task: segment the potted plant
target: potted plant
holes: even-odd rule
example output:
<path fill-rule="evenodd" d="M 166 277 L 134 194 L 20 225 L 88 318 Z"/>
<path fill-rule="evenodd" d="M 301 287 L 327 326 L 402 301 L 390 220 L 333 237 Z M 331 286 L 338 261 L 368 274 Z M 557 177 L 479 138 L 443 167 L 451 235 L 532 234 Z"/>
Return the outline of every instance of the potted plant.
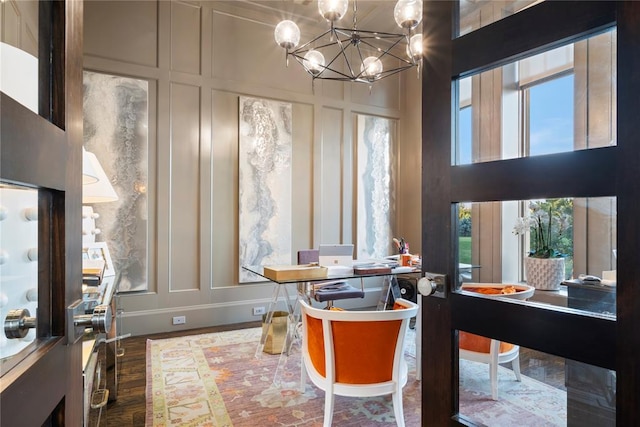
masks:
<path fill-rule="evenodd" d="M 542 290 L 557 290 L 565 277 L 565 254 L 560 250 L 563 240 L 563 235 L 570 227 L 572 204 L 571 199 L 559 199 L 555 200 L 530 201 L 529 206 L 529 216 L 519 218 L 512 232 L 517 235 L 525 235 L 529 232 L 530 249 L 528 255 L 525 259 L 525 271 L 528 284 Z"/>

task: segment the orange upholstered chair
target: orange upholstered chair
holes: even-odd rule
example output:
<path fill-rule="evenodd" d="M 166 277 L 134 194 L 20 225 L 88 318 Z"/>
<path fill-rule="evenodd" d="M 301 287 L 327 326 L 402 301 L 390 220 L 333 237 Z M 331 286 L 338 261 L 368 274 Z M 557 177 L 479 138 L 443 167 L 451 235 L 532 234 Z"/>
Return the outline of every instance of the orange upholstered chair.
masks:
<path fill-rule="evenodd" d="M 498 400 L 497 376 L 498 365 L 502 363 L 512 362 L 512 367 L 517 381 L 521 381 L 519 354 L 519 346 L 507 343 L 466 332 L 460 330 L 459 335 L 459 357 L 465 359 L 489 364 L 491 388 L 492 400 Z"/>
<path fill-rule="evenodd" d="M 407 381 L 407 367 L 404 357 L 405 336 L 410 320 L 418 312 L 418 304 L 399 298 L 394 305 L 394 310 L 378 311 L 359 311 L 327 310 L 315 308 L 303 301 L 300 302 L 303 328 L 303 343 L 302 352 L 304 365 L 302 383 L 305 383 L 304 371 L 316 386 L 325 391 L 324 427 L 331 426 L 335 395 L 358 397 L 364 397 L 391 394 L 397 426 L 404 426 L 402 390 Z"/>

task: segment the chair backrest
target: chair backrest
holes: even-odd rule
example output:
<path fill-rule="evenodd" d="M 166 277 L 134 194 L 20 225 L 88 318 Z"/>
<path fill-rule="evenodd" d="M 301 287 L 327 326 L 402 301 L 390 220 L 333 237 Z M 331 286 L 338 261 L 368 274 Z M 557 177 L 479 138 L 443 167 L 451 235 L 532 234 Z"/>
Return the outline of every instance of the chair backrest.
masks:
<path fill-rule="evenodd" d="M 463 331 L 459 331 L 459 348 L 465 350 L 489 354 L 491 351 L 492 340 L 489 338 L 470 333 Z M 513 349 L 514 345 L 509 343 L 501 342 L 499 344 L 499 353 L 505 353 Z"/>
<path fill-rule="evenodd" d="M 303 320 L 303 353 L 307 366 L 312 366 L 319 376 L 324 377 L 328 382 L 346 384 L 375 384 L 396 380 L 403 360 L 404 340 L 410 318 L 417 314 L 418 305 L 408 300 L 398 299 L 393 310 L 377 311 L 350 311 L 317 309 L 302 301 L 300 302 Z"/>
<path fill-rule="evenodd" d="M 297 264 L 304 264 L 319 263 L 319 249 L 306 249 L 304 250 L 299 250 L 297 254 Z"/>

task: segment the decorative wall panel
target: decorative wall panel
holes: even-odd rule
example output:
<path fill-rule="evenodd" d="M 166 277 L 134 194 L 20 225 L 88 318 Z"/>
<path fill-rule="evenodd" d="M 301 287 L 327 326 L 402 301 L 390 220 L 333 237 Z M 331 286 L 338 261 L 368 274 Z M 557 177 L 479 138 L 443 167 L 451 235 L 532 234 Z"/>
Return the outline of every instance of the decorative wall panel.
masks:
<path fill-rule="evenodd" d="M 102 230 L 95 240 L 107 242 L 116 272 L 121 272 L 120 291 L 138 291 L 147 289 L 147 185 L 148 167 L 147 160 L 148 138 L 148 81 L 84 71 L 84 145 L 87 150 L 95 154 L 119 197 L 117 201 L 92 205 L 95 211 L 101 216 L 96 220 L 96 226 Z"/>
<path fill-rule="evenodd" d="M 395 121 L 389 119 L 358 114 L 357 120 L 357 259 L 378 258 L 391 254 L 393 227 L 395 223 L 395 178 L 396 174 L 395 167 L 396 163 L 395 154 Z"/>
<path fill-rule="evenodd" d="M 260 278 L 242 269 L 242 265 L 271 265 L 291 263 L 291 218 L 292 204 L 291 197 L 292 145 L 292 104 L 247 97 L 240 97 L 239 105 L 239 278 L 241 283 L 260 280 Z"/>
<path fill-rule="evenodd" d="M 199 86 L 172 82 L 170 86 L 170 126 L 171 143 L 170 148 L 170 178 L 169 225 L 170 235 L 169 254 L 170 264 L 176 266 L 170 270 L 169 288 L 171 292 L 194 291 L 202 286 L 199 268 L 201 256 L 201 223 L 200 210 L 202 201 L 200 180 L 201 168 L 200 159 L 201 151 L 201 117 L 200 102 L 201 98 Z"/>

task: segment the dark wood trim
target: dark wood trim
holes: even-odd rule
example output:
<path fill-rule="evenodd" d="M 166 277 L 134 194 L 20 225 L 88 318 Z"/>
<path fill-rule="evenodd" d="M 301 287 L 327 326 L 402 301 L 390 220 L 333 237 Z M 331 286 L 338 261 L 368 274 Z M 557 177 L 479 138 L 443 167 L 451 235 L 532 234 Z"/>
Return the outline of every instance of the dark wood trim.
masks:
<path fill-rule="evenodd" d="M 425 44 L 428 48 L 423 83 L 423 182 L 422 204 L 423 220 L 422 245 L 426 271 L 455 274 L 451 265 L 457 258 L 456 237 L 453 232 L 456 201 L 478 201 L 523 200 L 541 197 L 617 197 L 618 263 L 617 319 L 562 309 L 449 294 L 446 299 L 426 298 L 423 305 L 424 332 L 423 379 L 423 425 L 467 424 L 457 413 L 457 329 L 494 337 L 559 356 L 617 371 L 617 425 L 633 425 L 640 417 L 640 373 L 637 356 L 640 352 L 640 336 L 636 333 L 640 318 L 640 288 L 633 286 L 640 274 L 640 264 L 634 259 L 640 251 L 640 225 L 637 220 L 640 191 L 637 170 L 640 160 L 640 137 L 637 131 L 637 113 L 640 109 L 640 80 L 636 71 L 640 68 L 640 2 L 629 1 L 611 2 L 546 1 L 456 39 L 451 34 L 457 18 L 457 7 L 446 2 L 424 2 Z M 617 146 L 592 149 L 567 153 L 462 166 L 450 166 L 452 121 L 452 81 L 596 34 L 617 25 Z"/>
<path fill-rule="evenodd" d="M 39 44 L 38 48 L 39 76 L 39 114 L 52 123 L 62 129 L 66 128 L 66 77 L 65 73 L 66 61 L 66 34 L 64 30 L 66 26 L 66 6 L 65 1 L 57 0 L 39 2 Z"/>
<path fill-rule="evenodd" d="M 82 156 L 83 134 L 83 20 L 84 6 L 82 1 L 65 0 L 58 19 L 54 21 L 60 29 L 64 28 L 64 37 L 57 46 L 64 54 L 64 80 L 55 84 L 53 97 L 63 103 L 64 109 L 53 115 L 63 121 L 68 140 L 69 154 L 67 161 L 67 182 L 64 195 L 57 193 L 54 205 L 54 218 L 57 228 L 56 235 L 64 236 L 64 262 L 61 258 L 54 268 L 54 280 L 61 280 L 65 285 L 65 295 L 58 298 L 64 299 L 66 306 L 82 298 L 82 247 L 80 230 L 82 222 Z M 65 425 L 81 425 L 83 417 L 83 384 L 82 371 L 76 368 L 82 361 L 82 342 L 68 343 L 68 361 L 70 371 L 63 410 Z M 64 324 L 63 319 L 54 317 L 54 330 Z M 54 306 L 59 306 L 61 302 L 54 301 Z"/>
<path fill-rule="evenodd" d="M 495 22 L 458 38 L 453 41 L 453 65 L 452 76 L 462 77 L 476 73 L 569 43 L 614 26 L 616 18 L 615 2 L 609 1 L 545 1 L 506 18 Z"/>
<path fill-rule="evenodd" d="M 67 5 L 68 1 L 54 0 L 52 3 L 52 25 L 53 31 L 51 37 L 51 98 L 51 122 L 62 129 L 66 129 L 68 125 L 67 120 L 67 98 L 66 83 L 67 75 L 66 71 L 67 57 L 67 50 L 72 51 L 73 47 L 77 44 L 75 40 L 68 38 L 66 21 Z M 82 32 L 75 37 L 82 38 Z M 74 51 L 69 53 L 75 55 Z"/>
<path fill-rule="evenodd" d="M 618 319 L 617 352 L 617 405 L 616 422 L 618 426 L 637 425 L 640 418 L 640 335 L 637 330 L 640 323 L 640 289 L 637 284 L 640 273 L 640 264 L 637 257 L 640 252 L 640 230 L 639 217 L 640 183 L 638 179 L 638 168 L 640 164 L 640 135 L 638 131 L 638 112 L 640 108 L 640 76 L 637 72 L 640 68 L 640 2 L 633 1 L 617 2 L 618 12 L 617 49 L 617 135 L 619 151 L 616 179 L 618 191 L 617 207 L 618 211 L 617 236 L 618 253 L 617 264 L 617 315 Z"/>
<path fill-rule="evenodd" d="M 64 190 L 68 163 L 67 150 L 60 147 L 66 147 L 66 136 L 64 132 L 44 118 L 34 113 L 4 93 L 0 93 L 0 109 L 2 113 L 2 126 L 0 126 L 1 143 L 0 168 L 3 180 L 18 183 L 28 182 L 38 186 Z M 11 149 L 11 156 L 4 155 L 4 151 Z M 33 150 L 34 145 L 39 149 Z"/>
<path fill-rule="evenodd" d="M 576 197 L 598 197 L 616 195 L 616 181 L 611 178 L 616 176 L 616 169 L 618 148 L 614 146 L 563 153 L 457 166 L 451 167 L 451 201 L 458 202 L 508 200 L 526 200 L 539 198 Z"/>
<path fill-rule="evenodd" d="M 47 338 L 52 336 L 52 313 L 56 311 L 51 305 L 53 295 L 56 291 L 52 286 L 52 264 L 55 257 L 52 252 L 54 245 L 51 239 L 53 235 L 51 231 L 52 227 L 52 201 L 51 192 L 43 189 L 38 191 L 38 281 L 40 285 L 38 287 L 38 305 L 37 328 L 38 338 Z"/>
<path fill-rule="evenodd" d="M 40 408 L 54 408 L 64 397 L 65 386 L 55 387 L 42 386 L 49 384 L 67 384 L 69 373 L 64 367 L 68 365 L 65 361 L 67 349 L 62 339 L 50 339 L 38 343 L 37 350 L 28 355 L 20 364 L 3 376 L 0 382 L 0 405 L 3 409 L 2 414 L 2 425 L 13 426 L 42 426 L 47 417 Z M 34 403 L 38 408 L 34 411 Z M 28 371 L 21 367 L 28 367 Z"/>
<path fill-rule="evenodd" d="M 451 158 L 451 66 L 452 14 L 456 8 L 455 1 L 438 2 L 424 2 L 423 21 L 428 23 L 423 34 L 423 41 L 429 48 L 429 56 L 424 62 L 422 93 L 422 201 L 423 225 L 421 243 L 423 254 L 423 271 L 446 273 L 453 269 L 453 255 L 458 248 L 453 245 L 451 221 L 452 211 L 449 200 L 450 174 L 450 163 L 441 160 Z M 422 425 L 442 426 L 451 423 L 451 418 L 457 414 L 458 402 L 458 372 L 457 363 L 450 363 L 457 355 L 453 349 L 449 299 L 423 298 L 422 311 L 423 338 L 422 367 Z M 435 246 L 428 242 L 439 242 Z"/>
<path fill-rule="evenodd" d="M 52 74 L 50 57 L 52 52 L 51 48 L 52 22 L 52 2 L 48 1 L 39 1 L 39 24 L 38 29 L 39 33 L 38 48 L 38 74 L 39 72 L 38 82 L 39 114 L 46 119 L 51 121 L 51 84 Z"/>
<path fill-rule="evenodd" d="M 525 347 L 533 347 L 539 351 L 609 369 L 615 369 L 616 351 L 616 320 L 609 317 L 600 316 L 565 308 L 542 305 L 535 306 L 517 301 L 502 302 L 487 298 L 482 298 L 454 293 L 450 296 L 456 308 L 452 313 L 452 328 L 488 336 Z M 517 322 L 512 319 L 527 319 L 527 322 Z M 481 319 L 478 318 L 478 312 L 483 313 Z"/>
<path fill-rule="evenodd" d="M 39 192 L 39 232 L 38 239 L 39 251 L 38 276 L 39 283 L 43 283 L 49 286 L 39 286 L 38 334 L 41 339 L 53 336 L 64 336 L 66 332 L 66 309 L 67 305 L 65 287 L 66 282 L 65 265 L 65 250 L 66 246 L 65 225 L 65 192 L 42 189 Z"/>

